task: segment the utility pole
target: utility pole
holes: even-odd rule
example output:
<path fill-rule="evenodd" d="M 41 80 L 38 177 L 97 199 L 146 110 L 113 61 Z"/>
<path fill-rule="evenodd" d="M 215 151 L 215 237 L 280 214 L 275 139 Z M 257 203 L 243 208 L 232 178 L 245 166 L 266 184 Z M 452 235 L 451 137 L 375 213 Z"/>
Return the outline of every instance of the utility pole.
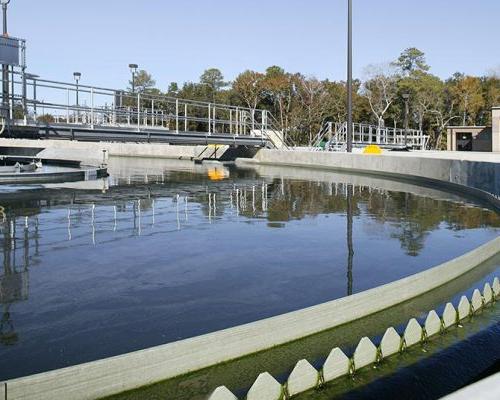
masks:
<path fill-rule="evenodd" d="M 352 153 L 353 128 L 352 105 L 352 0 L 348 0 L 348 40 L 347 75 L 347 139 L 347 152 Z"/>
<path fill-rule="evenodd" d="M 2 79 L 3 83 L 2 88 L 2 94 L 3 112 L 5 117 L 8 118 L 9 114 L 8 110 L 9 98 L 9 66 L 6 64 L 2 64 Z M 11 0 L 1 0 L 3 16 L 3 37 L 6 38 L 8 37 L 7 22 L 7 7 Z"/>
<path fill-rule="evenodd" d="M 404 142 L 405 150 L 407 147 L 408 134 L 409 126 L 409 100 L 410 94 L 405 92 L 402 96 L 405 102 L 405 109 L 404 128 Z"/>
<path fill-rule="evenodd" d="M 129 64 L 129 66 L 132 76 L 132 93 L 136 92 L 135 91 L 135 76 L 137 72 L 138 66 L 137 64 Z"/>

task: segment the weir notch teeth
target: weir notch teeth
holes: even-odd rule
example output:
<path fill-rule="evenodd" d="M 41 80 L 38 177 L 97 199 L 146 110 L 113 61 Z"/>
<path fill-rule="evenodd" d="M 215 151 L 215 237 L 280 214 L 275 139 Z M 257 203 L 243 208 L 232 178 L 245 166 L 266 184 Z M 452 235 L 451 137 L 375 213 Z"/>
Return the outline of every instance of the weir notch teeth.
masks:
<path fill-rule="evenodd" d="M 482 308 L 483 304 L 482 301 L 482 297 L 480 291 L 477 289 L 475 289 L 472 296 L 472 301 L 471 301 L 473 309 L 474 313 L 475 312 Z"/>
<path fill-rule="evenodd" d="M 208 399 L 209 400 L 238 400 L 238 399 L 227 387 L 223 386 L 218 386 L 212 393 Z"/>
<path fill-rule="evenodd" d="M 259 375 L 247 394 L 246 400 L 281 400 L 283 394 L 283 390 L 281 384 L 271 375 L 267 371 Z"/>
<path fill-rule="evenodd" d="M 448 328 L 456 324 L 457 320 L 457 314 L 456 310 L 452 304 L 451 303 L 447 303 L 443 312 L 442 318 L 443 320 L 443 324 L 444 328 Z"/>
<path fill-rule="evenodd" d="M 418 322 L 415 318 L 412 318 L 408 323 L 404 333 L 404 337 L 405 341 L 407 347 L 414 345 L 420 342 L 422 338 L 422 328 Z"/>
<path fill-rule="evenodd" d="M 328 382 L 337 378 L 348 374 L 350 367 L 350 360 L 340 348 L 336 347 L 331 351 L 326 360 L 322 368 L 323 372 L 323 376 L 324 382 Z"/>
<path fill-rule="evenodd" d="M 485 283 L 483 291 L 483 295 L 484 303 L 487 304 L 491 303 L 493 300 L 493 292 L 491 287 L 489 283 Z"/>
<path fill-rule="evenodd" d="M 435 310 L 431 310 L 427 316 L 427 317 L 425 321 L 425 327 L 426 333 L 428 337 L 438 334 L 441 332 L 441 320 Z"/>
<path fill-rule="evenodd" d="M 470 316 L 471 312 L 471 305 L 467 297 L 466 296 L 462 296 L 458 305 L 458 320 L 462 320 Z"/>
<path fill-rule="evenodd" d="M 380 346 L 381 357 L 384 358 L 388 357 L 399 352 L 401 347 L 401 337 L 393 327 L 389 327 L 386 331 L 381 341 Z"/>
<path fill-rule="evenodd" d="M 292 396 L 299 393 L 304 392 L 317 386 L 319 381 L 319 373 L 307 360 L 303 359 L 303 360 L 298 361 L 291 373 L 287 381 L 288 395 Z"/>
<path fill-rule="evenodd" d="M 498 297 L 500 294 L 500 281 L 498 277 L 495 277 L 493 283 L 492 287 L 495 297 Z"/>
<path fill-rule="evenodd" d="M 353 356 L 355 369 L 358 370 L 377 361 L 377 349 L 371 340 L 367 337 L 363 337 L 357 346 Z"/>

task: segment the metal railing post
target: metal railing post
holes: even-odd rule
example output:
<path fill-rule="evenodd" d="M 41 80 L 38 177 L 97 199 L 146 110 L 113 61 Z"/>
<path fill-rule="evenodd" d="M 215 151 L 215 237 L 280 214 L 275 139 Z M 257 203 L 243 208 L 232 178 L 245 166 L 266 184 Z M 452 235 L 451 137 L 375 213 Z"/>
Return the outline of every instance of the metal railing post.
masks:
<path fill-rule="evenodd" d="M 188 131 L 188 127 L 187 110 L 187 103 L 185 103 L 184 108 L 184 131 L 186 132 Z"/>
<path fill-rule="evenodd" d="M 251 120 L 252 131 L 252 136 L 254 135 L 255 127 L 255 111 L 252 107 L 251 114 L 252 122 Z"/>
<path fill-rule="evenodd" d="M 240 133 L 239 121 L 240 115 L 239 117 L 240 112 L 238 106 L 236 109 L 236 117 L 235 115 L 236 123 L 236 135 L 237 137 Z"/>
<path fill-rule="evenodd" d="M 152 127 L 156 126 L 155 125 L 155 118 L 154 103 L 154 99 L 152 99 L 151 107 L 153 108 L 151 108 L 152 118 L 151 116 L 152 122 Z"/>
<path fill-rule="evenodd" d="M 137 96 L 137 130 L 139 133 L 140 129 L 140 111 L 141 113 L 140 104 L 140 93 L 138 93 Z"/>
<path fill-rule="evenodd" d="M 34 77 L 33 79 L 33 99 L 34 117 L 35 123 L 37 120 L 37 81 Z"/>
<path fill-rule="evenodd" d="M 23 113 L 24 125 L 27 125 L 28 110 L 27 107 L 27 91 L 26 74 L 25 69 L 26 71 L 26 67 L 22 67 L 22 103 Z"/>
<path fill-rule="evenodd" d="M 216 134 L 216 108 L 215 104 L 214 104 L 212 112 L 212 125 L 213 123 L 212 133 Z"/>
<path fill-rule="evenodd" d="M 209 102 L 208 107 L 208 133 L 210 136 L 211 132 L 211 105 Z"/>
<path fill-rule="evenodd" d="M 66 117 L 66 121 L 68 125 L 70 123 L 69 119 L 70 97 L 70 91 L 68 87 L 67 92 L 67 100 Z"/>
<path fill-rule="evenodd" d="M 176 111 L 176 133 L 179 133 L 179 102 L 177 98 L 175 103 Z"/>
<path fill-rule="evenodd" d="M 91 129 L 94 129 L 94 90 L 92 86 L 91 91 L 91 108 L 90 121 Z"/>
<path fill-rule="evenodd" d="M 14 66 L 12 66 L 11 69 L 11 83 L 10 100 L 9 105 L 10 103 L 10 119 L 13 120 L 14 118 L 14 97 L 15 93 L 14 80 Z"/>

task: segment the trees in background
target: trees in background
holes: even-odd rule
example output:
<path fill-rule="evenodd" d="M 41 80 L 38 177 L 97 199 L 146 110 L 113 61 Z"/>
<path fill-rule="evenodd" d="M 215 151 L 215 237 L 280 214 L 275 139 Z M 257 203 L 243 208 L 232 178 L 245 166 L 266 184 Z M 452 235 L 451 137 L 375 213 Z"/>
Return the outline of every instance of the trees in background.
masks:
<path fill-rule="evenodd" d="M 258 72 L 247 70 L 240 74 L 233 83 L 232 87 L 241 101 L 250 109 L 255 110 L 263 98 L 264 92 L 264 81 L 265 75 Z"/>
<path fill-rule="evenodd" d="M 459 108 L 459 110 L 462 116 L 462 125 L 475 124 L 478 114 L 484 105 L 484 100 L 481 86 L 481 82 L 479 78 L 456 73 L 452 78 L 448 80 L 452 93 Z"/>
<path fill-rule="evenodd" d="M 362 94 L 367 98 L 371 110 L 377 121 L 378 127 L 383 127 L 385 124 L 385 115 L 389 110 L 396 98 L 397 92 L 397 76 L 395 70 L 389 65 L 369 65 L 366 69 L 367 78 L 363 86 L 363 90 Z"/>
<path fill-rule="evenodd" d="M 364 81 L 354 80 L 353 109 L 355 122 L 375 124 L 379 126 L 403 126 L 404 116 L 404 92 L 409 94 L 410 128 L 420 129 L 429 135 L 432 148 L 442 148 L 447 125 L 486 125 L 491 123 L 491 106 L 500 105 L 500 71 L 493 71 L 485 77 L 475 77 L 457 73 L 445 81 L 432 74 L 423 52 L 416 48 L 408 48 L 395 60 L 389 64 L 372 65 L 367 67 Z M 227 82 L 219 69 L 211 68 L 204 71 L 197 82 L 186 82 L 182 86 L 173 81 L 164 93 L 168 96 L 247 107 L 252 110 L 260 108 L 269 110 L 275 118 L 275 127 L 282 130 L 298 144 L 310 143 L 326 121 L 342 123 L 346 121 L 346 86 L 344 81 L 321 80 L 298 73 L 291 73 L 278 66 L 271 66 L 264 72 L 247 70 L 238 75 L 233 82 Z M 142 92 L 160 93 L 151 75 L 144 71 L 140 71 L 136 77 L 136 90 Z"/>
<path fill-rule="evenodd" d="M 154 88 L 155 84 L 156 86 L 156 81 L 152 78 L 151 74 L 148 73 L 144 70 L 139 70 L 136 74 L 134 83 L 135 87 L 135 91 L 138 93 L 142 93 L 146 92 L 150 89 Z M 130 79 L 129 83 L 131 89 L 132 86 L 132 81 Z"/>

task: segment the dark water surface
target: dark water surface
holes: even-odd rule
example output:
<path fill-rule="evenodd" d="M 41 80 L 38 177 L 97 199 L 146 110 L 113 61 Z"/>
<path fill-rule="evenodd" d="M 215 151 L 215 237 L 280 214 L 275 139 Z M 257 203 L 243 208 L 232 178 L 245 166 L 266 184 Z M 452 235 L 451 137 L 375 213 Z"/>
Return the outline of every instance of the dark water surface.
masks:
<path fill-rule="evenodd" d="M 141 159 L 112 159 L 110 165 L 111 177 L 105 180 L 54 186 L 0 186 L 0 243 L 3 269 L 0 273 L 0 300 L 3 310 L 0 335 L 0 380 L 85 362 L 173 341 L 306 307 L 368 289 L 418 272 L 462 254 L 498 236 L 500 219 L 496 213 L 453 194 L 407 184 L 360 176 L 308 170 L 261 168 L 254 170 L 240 170 L 218 166 L 195 166 L 189 163 Z"/>

